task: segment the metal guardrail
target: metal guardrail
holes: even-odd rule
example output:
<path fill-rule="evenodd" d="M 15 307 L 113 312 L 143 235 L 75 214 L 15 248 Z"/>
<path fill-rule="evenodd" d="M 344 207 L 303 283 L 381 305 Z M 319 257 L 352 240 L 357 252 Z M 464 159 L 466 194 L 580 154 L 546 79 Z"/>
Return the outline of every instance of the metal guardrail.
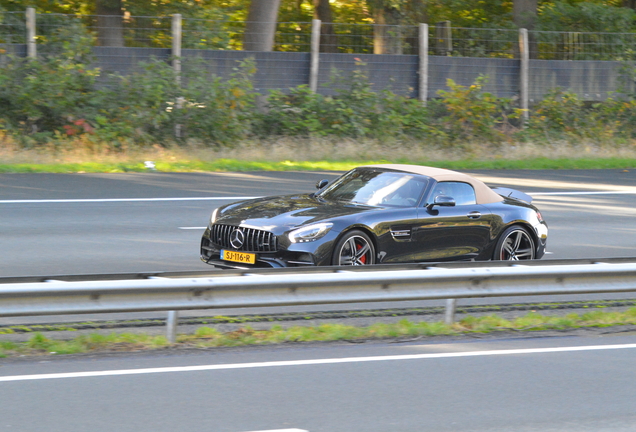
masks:
<path fill-rule="evenodd" d="M 168 339 L 174 341 L 179 310 L 372 302 L 447 299 L 446 322 L 453 322 L 455 302 L 458 298 L 627 292 L 636 291 L 636 258 L 606 260 L 544 261 L 516 263 L 439 263 L 432 265 L 421 264 L 406 266 L 373 266 L 357 268 L 330 267 L 305 269 L 261 270 L 238 272 L 209 272 L 204 275 L 193 273 L 148 273 L 145 278 L 106 280 L 102 274 L 92 280 L 72 280 L 49 279 L 45 282 L 21 281 L 0 283 L 0 317 L 94 313 L 159 311 L 172 311 L 168 320 Z"/>

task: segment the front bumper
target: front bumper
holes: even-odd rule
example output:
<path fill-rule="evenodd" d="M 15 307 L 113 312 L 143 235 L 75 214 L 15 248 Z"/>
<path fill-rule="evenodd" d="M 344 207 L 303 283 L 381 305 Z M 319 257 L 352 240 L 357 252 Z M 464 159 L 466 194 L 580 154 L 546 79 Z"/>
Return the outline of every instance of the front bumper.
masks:
<path fill-rule="evenodd" d="M 330 265 L 331 257 L 332 242 L 328 239 L 321 239 L 318 241 L 299 244 L 292 244 L 287 247 L 279 243 L 277 251 L 273 252 L 249 252 L 256 254 L 256 260 L 255 264 L 241 263 L 223 260 L 220 257 L 221 249 L 232 250 L 231 248 L 224 248 L 212 241 L 210 237 L 210 230 L 208 226 L 201 239 L 200 256 L 202 261 L 219 268 L 228 269 L 275 268 L 315 266 Z"/>

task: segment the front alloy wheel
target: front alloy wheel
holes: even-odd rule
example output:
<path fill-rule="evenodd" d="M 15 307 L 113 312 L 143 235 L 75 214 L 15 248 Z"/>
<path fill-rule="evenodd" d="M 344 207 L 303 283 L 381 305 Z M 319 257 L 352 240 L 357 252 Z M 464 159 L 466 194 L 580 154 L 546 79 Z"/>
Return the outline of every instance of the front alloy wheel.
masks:
<path fill-rule="evenodd" d="M 532 260 L 535 256 L 535 251 L 534 242 L 527 230 L 519 226 L 512 226 L 504 231 L 497 244 L 494 257 L 495 260 L 509 260 L 513 261 L 520 260 Z"/>
<path fill-rule="evenodd" d="M 332 262 L 335 265 L 347 266 L 354 265 L 370 265 L 375 263 L 375 252 L 373 244 L 371 240 L 364 232 L 355 230 L 348 233 L 338 242 L 334 250 L 334 254 Z"/>

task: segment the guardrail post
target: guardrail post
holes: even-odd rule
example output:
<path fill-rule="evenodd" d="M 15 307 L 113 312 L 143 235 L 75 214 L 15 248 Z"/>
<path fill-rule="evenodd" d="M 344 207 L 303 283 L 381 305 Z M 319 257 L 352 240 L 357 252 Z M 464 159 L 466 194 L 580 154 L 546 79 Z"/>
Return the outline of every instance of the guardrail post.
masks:
<path fill-rule="evenodd" d="M 34 59 L 37 57 L 36 42 L 36 14 L 34 8 L 30 7 L 26 9 L 26 19 L 27 41 L 27 57 Z"/>
<path fill-rule="evenodd" d="M 445 322 L 447 325 L 451 325 L 455 323 L 455 316 L 457 301 L 457 299 L 447 299 L 446 303 L 445 318 Z"/>
<path fill-rule="evenodd" d="M 321 33 L 321 20 L 315 19 L 312 22 L 311 45 L 310 64 L 310 68 L 309 87 L 312 92 L 316 92 L 317 88 L 319 67 L 320 33 Z"/>
<path fill-rule="evenodd" d="M 519 41 L 520 63 L 520 107 L 522 110 L 522 120 L 521 127 L 525 126 L 529 119 L 529 62 L 529 42 L 527 29 L 521 28 L 519 31 Z"/>
<path fill-rule="evenodd" d="M 167 335 L 167 339 L 170 344 L 176 343 L 177 330 L 178 324 L 178 315 L 179 317 L 178 311 L 169 311 L 166 324 Z"/>
<path fill-rule="evenodd" d="M 419 27 L 419 88 L 418 93 L 419 99 L 425 107 L 427 103 L 428 85 L 428 61 L 429 39 L 429 31 L 428 24 L 420 24 Z"/>

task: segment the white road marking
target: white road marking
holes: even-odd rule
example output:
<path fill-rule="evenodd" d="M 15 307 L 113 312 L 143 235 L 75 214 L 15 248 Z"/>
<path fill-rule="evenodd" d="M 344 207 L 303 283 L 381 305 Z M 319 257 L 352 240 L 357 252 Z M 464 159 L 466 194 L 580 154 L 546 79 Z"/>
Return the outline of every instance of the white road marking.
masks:
<path fill-rule="evenodd" d="M 178 227 L 178 229 L 185 230 L 204 230 L 208 227 Z"/>
<path fill-rule="evenodd" d="M 161 198 L 122 198 L 100 199 L 55 199 L 33 200 L 0 200 L 0 204 L 26 204 L 33 203 L 37 204 L 42 203 L 101 203 L 124 202 L 159 202 L 182 201 L 203 201 L 226 200 L 242 200 L 262 198 L 262 196 L 233 196 L 229 197 L 183 197 Z M 594 191 L 572 192 L 540 192 L 528 193 L 528 195 L 535 196 L 568 195 L 601 195 L 624 194 L 636 194 L 636 191 L 633 190 L 629 191 Z"/>
<path fill-rule="evenodd" d="M 62 199 L 40 200 L 0 200 L 0 204 L 31 203 L 99 203 L 122 202 L 152 202 L 175 201 L 197 201 L 220 200 L 243 200 L 259 198 L 261 197 L 176 197 L 174 198 L 125 198 L 103 199 Z"/>
<path fill-rule="evenodd" d="M 91 377 L 133 375 L 160 373 L 171 373 L 201 371 L 257 368 L 314 365 L 319 365 L 368 362 L 413 360 L 488 356 L 515 355 L 552 353 L 608 350 L 629 349 L 636 349 L 636 344 L 624 344 L 620 345 L 601 345 L 565 347 L 480 351 L 402 355 L 358 357 L 318 359 L 229 364 L 222 364 L 180 367 L 170 367 L 116 370 L 43 374 L 7 376 L 0 376 L 0 382 Z"/>
<path fill-rule="evenodd" d="M 636 191 L 609 191 L 591 192 L 546 192 L 528 193 L 528 195 L 535 196 L 542 196 L 563 195 L 599 195 L 622 194 L 636 194 Z"/>
<path fill-rule="evenodd" d="M 253 432 L 308 432 L 310 431 L 299 429 L 278 429 L 274 430 L 270 430 L 256 431 L 250 431 Z"/>

